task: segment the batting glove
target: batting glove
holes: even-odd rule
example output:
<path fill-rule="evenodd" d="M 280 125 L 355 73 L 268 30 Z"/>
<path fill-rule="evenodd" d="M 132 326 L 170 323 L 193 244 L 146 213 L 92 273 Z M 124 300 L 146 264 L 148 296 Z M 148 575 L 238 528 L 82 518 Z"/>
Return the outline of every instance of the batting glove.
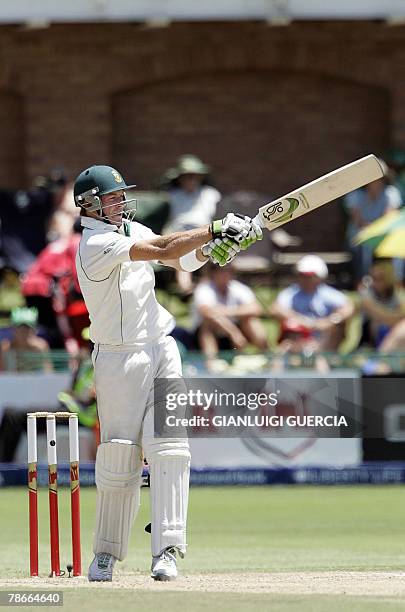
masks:
<path fill-rule="evenodd" d="M 248 235 L 241 240 L 239 244 L 241 250 L 246 250 L 256 242 L 262 240 L 263 236 L 263 233 L 261 228 L 257 222 L 253 220 L 250 220 L 250 229 Z M 249 217 L 245 217 L 245 219 L 249 219 Z"/>
<path fill-rule="evenodd" d="M 251 219 L 242 215 L 232 213 L 228 213 L 223 219 L 212 221 L 211 228 L 212 238 L 231 238 L 236 242 L 240 242 L 249 235 L 251 227 Z"/>
<path fill-rule="evenodd" d="M 217 264 L 222 267 L 230 263 L 236 256 L 240 249 L 239 245 L 231 239 L 227 238 L 224 239 L 216 238 L 203 245 L 201 249 L 204 256 L 209 257 L 210 261 Z"/>

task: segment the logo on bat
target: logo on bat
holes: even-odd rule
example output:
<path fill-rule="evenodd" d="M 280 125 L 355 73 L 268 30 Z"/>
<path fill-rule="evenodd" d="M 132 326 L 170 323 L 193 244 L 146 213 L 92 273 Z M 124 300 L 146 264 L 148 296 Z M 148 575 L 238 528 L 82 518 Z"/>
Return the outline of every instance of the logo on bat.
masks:
<path fill-rule="evenodd" d="M 300 201 L 295 198 L 286 198 L 273 204 L 272 204 L 264 211 L 263 215 L 265 219 L 274 223 L 280 222 L 284 222 L 291 219 L 294 213 L 300 205 Z M 272 217 L 276 214 L 280 214 L 282 215 L 274 219 Z"/>
<path fill-rule="evenodd" d="M 276 213 L 283 213 L 283 210 L 284 212 L 282 201 L 274 203 L 268 207 L 264 213 L 264 217 L 269 220 L 272 215 Z"/>

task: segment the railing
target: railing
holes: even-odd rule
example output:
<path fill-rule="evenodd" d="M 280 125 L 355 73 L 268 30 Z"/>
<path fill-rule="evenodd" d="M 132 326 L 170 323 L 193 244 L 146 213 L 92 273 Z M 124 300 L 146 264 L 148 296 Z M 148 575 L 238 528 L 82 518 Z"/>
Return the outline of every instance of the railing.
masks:
<path fill-rule="evenodd" d="M 400 352 L 385 354 L 370 350 L 359 350 L 346 354 L 341 354 L 334 352 L 310 353 L 301 353 L 280 355 L 275 352 L 271 352 L 259 354 L 245 354 L 228 351 L 219 353 L 216 359 L 209 366 L 210 371 L 218 375 L 234 375 L 255 374 L 276 373 L 283 370 L 310 369 L 325 373 L 331 370 L 346 369 L 357 370 L 369 374 L 405 373 L 405 352 Z M 183 368 L 185 376 L 196 376 L 207 368 L 204 356 L 197 352 L 193 353 L 189 352 L 183 360 Z"/>
<path fill-rule="evenodd" d="M 215 360 L 209 365 L 201 352 L 187 352 L 182 356 L 185 376 L 194 376 L 209 370 L 218 375 L 238 375 L 271 372 L 276 372 L 284 369 L 291 370 L 303 368 L 314 369 L 321 371 L 340 369 L 354 369 L 371 373 L 405 373 L 405 352 L 401 352 L 385 354 L 369 350 L 360 350 L 345 354 L 333 352 L 313 353 L 303 353 L 280 355 L 274 352 L 248 354 L 231 351 L 220 352 Z M 10 351 L 0 355 L 0 375 L 5 372 L 60 372 L 73 371 L 78 364 L 80 358 L 61 350 L 50 351 L 45 353 Z"/>
<path fill-rule="evenodd" d="M 63 350 L 53 350 L 42 353 L 31 351 L 20 351 L 10 350 L 0 354 L 0 373 L 5 372 L 64 372 L 73 369 L 78 362 L 78 357 L 75 357 Z"/>

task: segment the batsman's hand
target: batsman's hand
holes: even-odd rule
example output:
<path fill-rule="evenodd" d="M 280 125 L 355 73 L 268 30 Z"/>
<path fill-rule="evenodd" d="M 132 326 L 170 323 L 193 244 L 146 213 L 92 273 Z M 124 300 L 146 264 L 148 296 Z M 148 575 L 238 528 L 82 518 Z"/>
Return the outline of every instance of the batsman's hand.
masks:
<path fill-rule="evenodd" d="M 223 219 L 215 220 L 211 224 L 211 231 L 213 239 L 226 237 L 232 239 L 236 242 L 241 242 L 244 238 L 248 236 L 251 227 L 250 218 L 242 215 L 232 213 L 228 213 Z"/>
<path fill-rule="evenodd" d="M 216 238 L 203 245 L 201 249 L 204 256 L 209 258 L 211 262 L 215 263 L 222 267 L 230 263 L 236 256 L 240 250 L 240 246 L 233 240 L 229 238 Z"/>
<path fill-rule="evenodd" d="M 250 217 L 245 217 L 245 219 L 250 219 L 250 229 L 248 235 L 241 240 L 239 244 L 241 250 L 246 250 L 251 246 L 258 241 L 262 240 L 263 236 L 262 230 L 258 223 L 254 220 L 249 218 Z"/>
<path fill-rule="evenodd" d="M 263 235 L 262 230 L 256 221 L 253 220 L 248 216 L 241 215 L 237 213 L 228 213 L 223 219 L 214 221 L 211 225 L 211 231 L 214 239 L 219 237 L 226 238 L 224 237 L 230 238 L 239 244 L 241 250 L 245 250 L 257 241 L 262 239 Z"/>

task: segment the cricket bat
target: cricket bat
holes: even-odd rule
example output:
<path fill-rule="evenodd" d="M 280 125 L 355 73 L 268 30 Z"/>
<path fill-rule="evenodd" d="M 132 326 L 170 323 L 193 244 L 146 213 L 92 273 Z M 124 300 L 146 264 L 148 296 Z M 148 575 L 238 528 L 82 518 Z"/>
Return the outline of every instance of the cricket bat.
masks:
<path fill-rule="evenodd" d="M 286 223 L 318 208 L 350 192 L 384 176 L 384 169 L 374 154 L 370 154 L 320 177 L 313 181 L 288 194 L 261 207 L 254 220 L 261 226 L 271 230 L 277 228 Z"/>

